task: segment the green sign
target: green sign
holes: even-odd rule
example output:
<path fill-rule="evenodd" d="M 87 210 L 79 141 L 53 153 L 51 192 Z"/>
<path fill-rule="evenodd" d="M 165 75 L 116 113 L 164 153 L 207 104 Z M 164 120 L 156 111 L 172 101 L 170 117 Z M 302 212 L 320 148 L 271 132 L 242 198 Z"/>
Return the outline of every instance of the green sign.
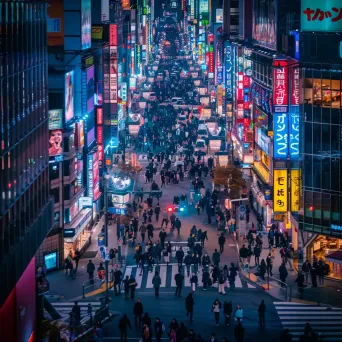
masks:
<path fill-rule="evenodd" d="M 335 32 L 342 31 L 342 4 L 341 0 L 301 0 L 301 31 L 322 32 Z"/>

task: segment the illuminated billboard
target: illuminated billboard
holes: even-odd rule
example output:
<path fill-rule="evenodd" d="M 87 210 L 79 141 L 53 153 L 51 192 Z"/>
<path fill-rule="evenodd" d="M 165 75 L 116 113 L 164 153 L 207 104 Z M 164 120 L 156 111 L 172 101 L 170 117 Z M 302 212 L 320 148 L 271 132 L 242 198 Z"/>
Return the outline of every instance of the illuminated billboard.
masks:
<path fill-rule="evenodd" d="M 71 120 L 74 116 L 74 71 L 71 71 L 65 74 L 65 121 L 66 123 Z"/>
<path fill-rule="evenodd" d="M 274 66 L 273 73 L 273 98 L 274 112 L 279 113 L 286 113 L 288 110 L 289 98 L 289 94 L 288 90 L 289 86 L 288 77 L 289 72 L 288 69 L 288 60 L 274 60 L 273 65 Z"/>
<path fill-rule="evenodd" d="M 51 130 L 59 129 L 63 128 L 63 119 L 62 121 L 63 114 L 63 110 L 61 109 L 53 109 L 55 110 L 50 110 L 48 111 L 49 119 L 49 124 L 48 122 L 49 130 Z"/>
<path fill-rule="evenodd" d="M 276 41 L 277 39 L 276 32 L 277 26 L 276 28 L 277 16 L 276 11 L 277 7 L 276 0 L 253 0 L 253 39 L 255 43 L 263 46 L 272 50 L 276 50 Z"/>
<path fill-rule="evenodd" d="M 82 50 L 87 49 L 91 47 L 91 0 L 82 0 L 81 7 L 81 42 Z"/>
<path fill-rule="evenodd" d="M 86 70 L 87 86 L 87 113 L 90 113 L 94 108 L 94 100 L 95 86 L 94 67 L 93 65 Z"/>
<path fill-rule="evenodd" d="M 274 113 L 274 157 L 277 158 L 282 159 L 286 159 L 288 155 L 289 146 L 288 141 L 289 130 L 288 119 L 288 115 L 285 113 L 279 114 L 281 113 Z"/>
<path fill-rule="evenodd" d="M 274 200 L 273 199 L 274 212 L 277 213 L 287 212 L 288 202 L 287 174 L 287 170 L 286 169 L 280 170 L 275 169 L 273 172 L 274 186 L 273 192 Z"/>
<path fill-rule="evenodd" d="M 54 130 L 50 131 L 50 135 L 49 142 L 50 146 L 49 147 L 49 156 L 53 156 L 61 154 L 63 154 L 63 133 L 61 129 L 56 129 L 58 130 Z"/>

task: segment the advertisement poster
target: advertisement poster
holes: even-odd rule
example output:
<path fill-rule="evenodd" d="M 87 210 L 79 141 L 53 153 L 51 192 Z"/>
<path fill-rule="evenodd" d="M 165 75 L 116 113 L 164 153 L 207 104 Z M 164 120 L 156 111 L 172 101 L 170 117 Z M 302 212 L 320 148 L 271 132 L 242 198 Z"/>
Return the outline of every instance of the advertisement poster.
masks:
<path fill-rule="evenodd" d="M 253 5 L 253 38 L 256 43 L 272 50 L 276 50 L 276 39 L 277 41 L 276 32 L 276 23 L 277 19 L 276 12 L 276 0 L 254 0 Z"/>
<path fill-rule="evenodd" d="M 65 121 L 66 123 L 71 120 L 74 116 L 74 71 L 69 71 L 71 72 L 66 73 L 65 78 Z"/>
<path fill-rule="evenodd" d="M 81 121 L 75 124 L 76 147 L 80 149 L 81 148 L 84 146 L 84 121 Z"/>
<path fill-rule="evenodd" d="M 110 28 L 109 41 L 110 46 L 117 46 L 118 42 L 117 31 L 117 25 L 115 24 L 110 24 Z"/>
<path fill-rule="evenodd" d="M 81 36 L 82 50 L 87 49 L 91 47 L 91 0 L 82 0 L 82 4 L 81 21 L 82 19 L 81 28 Z"/>
<path fill-rule="evenodd" d="M 298 169 L 292 169 L 291 172 L 291 210 L 292 212 L 296 212 L 299 211 L 300 188 L 300 170 Z"/>
<path fill-rule="evenodd" d="M 91 112 L 94 108 L 94 96 L 95 90 L 94 71 L 94 66 L 89 67 L 86 72 L 87 74 L 87 113 L 91 113 Z"/>
<path fill-rule="evenodd" d="M 63 111 L 62 109 L 53 109 L 55 110 L 50 110 L 48 111 L 49 119 L 49 125 L 48 123 L 49 130 L 63 129 L 63 123 L 62 119 Z"/>
<path fill-rule="evenodd" d="M 49 150 L 49 156 L 53 156 L 58 155 L 63 153 L 63 145 L 62 147 L 63 139 L 63 133 L 61 129 L 56 129 L 58 130 L 54 130 L 50 131 L 50 136 L 49 141 L 50 145 Z"/>
<path fill-rule="evenodd" d="M 274 113 L 274 157 L 277 158 L 282 159 L 286 159 L 288 155 L 289 146 L 288 141 L 289 130 L 288 123 L 288 119 L 287 114 L 283 113 L 284 114 Z"/>
<path fill-rule="evenodd" d="M 109 0 L 101 0 L 101 20 L 102 22 L 106 22 L 109 21 Z"/>
<path fill-rule="evenodd" d="M 87 183 L 88 187 L 88 196 L 92 198 L 93 198 L 94 191 L 93 193 L 94 184 L 93 179 L 94 181 L 93 172 L 93 154 L 88 154 L 87 158 L 88 166 L 88 185 Z"/>

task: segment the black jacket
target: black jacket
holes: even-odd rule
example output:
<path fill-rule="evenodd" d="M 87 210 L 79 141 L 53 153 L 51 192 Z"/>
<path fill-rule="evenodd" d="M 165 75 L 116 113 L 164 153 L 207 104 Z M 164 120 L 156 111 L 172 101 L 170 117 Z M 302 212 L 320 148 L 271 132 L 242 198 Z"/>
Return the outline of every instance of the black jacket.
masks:
<path fill-rule="evenodd" d="M 176 259 L 179 260 L 183 260 L 184 256 L 184 251 L 182 250 L 178 250 L 176 253 Z"/>
<path fill-rule="evenodd" d="M 185 300 L 185 304 L 187 312 L 188 311 L 192 311 L 193 309 L 194 303 L 195 305 L 194 300 L 192 295 L 188 295 Z"/>
<path fill-rule="evenodd" d="M 224 309 L 224 314 L 228 316 L 230 316 L 233 310 L 232 305 L 232 303 L 230 302 L 227 303 L 226 301 L 224 304 L 223 311 Z"/>
<path fill-rule="evenodd" d="M 133 313 L 135 315 L 141 315 L 143 312 L 143 306 L 141 302 L 137 302 L 134 304 Z"/>
<path fill-rule="evenodd" d="M 175 276 L 176 285 L 178 286 L 182 286 L 184 278 L 184 277 L 181 273 L 177 273 Z"/>

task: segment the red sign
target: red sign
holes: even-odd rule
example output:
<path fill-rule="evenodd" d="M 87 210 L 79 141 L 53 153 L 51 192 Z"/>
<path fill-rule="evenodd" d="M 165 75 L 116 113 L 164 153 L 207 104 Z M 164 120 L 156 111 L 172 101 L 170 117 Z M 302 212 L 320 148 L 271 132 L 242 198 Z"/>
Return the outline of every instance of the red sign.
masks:
<path fill-rule="evenodd" d="M 104 150 L 103 145 L 99 144 L 98 145 L 98 157 L 99 161 L 103 161 L 104 159 Z"/>
<path fill-rule="evenodd" d="M 212 33 L 208 33 L 208 43 L 209 45 L 214 42 L 214 34 Z"/>
<path fill-rule="evenodd" d="M 244 79 L 243 72 L 239 72 L 238 75 L 238 79 L 237 96 L 237 101 L 243 101 L 243 91 L 244 85 L 243 83 Z"/>
<path fill-rule="evenodd" d="M 97 125 L 103 125 L 103 109 L 101 108 L 97 108 Z"/>
<path fill-rule="evenodd" d="M 116 46 L 118 45 L 117 26 L 116 24 L 110 24 L 109 42 L 110 46 Z"/>
<path fill-rule="evenodd" d="M 243 76 L 243 84 L 244 88 L 250 88 L 250 77 L 248 76 Z"/>
<path fill-rule="evenodd" d="M 214 52 L 209 52 L 209 67 L 208 65 L 209 72 L 213 73 L 214 71 Z"/>
<path fill-rule="evenodd" d="M 103 126 L 97 126 L 97 143 L 99 144 L 103 144 Z"/>
<path fill-rule="evenodd" d="M 284 60 L 274 60 L 273 67 L 274 65 L 273 78 L 273 103 L 275 108 L 275 112 L 287 112 L 286 108 L 288 105 L 288 85 L 289 87 L 288 80 L 288 61 Z M 277 109 L 278 106 L 278 111 Z"/>
<path fill-rule="evenodd" d="M 296 66 L 291 68 L 291 105 L 294 106 L 298 106 L 299 104 L 299 93 L 300 79 L 299 68 Z"/>
<path fill-rule="evenodd" d="M 209 52 L 206 52 L 205 55 L 206 60 L 206 64 L 209 68 Z"/>
<path fill-rule="evenodd" d="M 122 9 L 125 10 L 130 10 L 130 0 L 122 0 Z"/>

